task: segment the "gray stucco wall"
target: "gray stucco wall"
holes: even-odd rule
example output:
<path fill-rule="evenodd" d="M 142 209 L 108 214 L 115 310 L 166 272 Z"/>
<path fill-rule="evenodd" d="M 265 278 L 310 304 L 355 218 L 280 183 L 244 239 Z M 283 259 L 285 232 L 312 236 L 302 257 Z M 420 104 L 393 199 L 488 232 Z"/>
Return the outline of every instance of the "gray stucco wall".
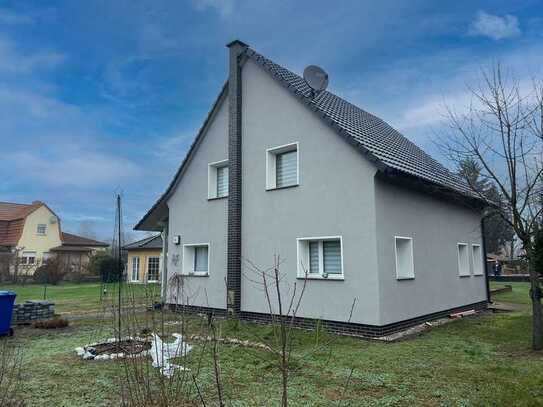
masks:
<path fill-rule="evenodd" d="M 379 323 L 379 310 L 373 187 L 375 168 L 344 140 L 328 127 L 258 66 L 249 60 L 243 68 L 243 115 L 242 120 L 243 142 L 242 243 L 243 269 L 241 311 L 268 312 L 267 304 L 261 286 L 251 281 L 259 278 L 248 268 L 247 259 L 263 268 L 273 265 L 274 254 L 280 254 L 282 262 L 281 272 L 284 276 L 282 287 L 286 298 L 296 282 L 299 290 L 304 281 L 297 278 L 297 238 L 341 235 L 343 240 L 344 281 L 321 280 L 308 280 L 299 316 L 344 321 L 348 319 L 352 302 L 356 297 L 357 303 L 351 322 L 374 324 Z M 266 149 L 293 142 L 299 142 L 300 186 L 292 188 L 266 191 Z"/>
<path fill-rule="evenodd" d="M 381 325 L 485 300 L 486 296 L 485 276 L 458 277 L 457 242 L 469 243 L 470 267 L 472 271 L 471 243 L 481 244 L 480 215 L 476 212 L 434 198 L 430 196 L 388 184 L 378 179 L 375 184 L 375 200 L 377 219 L 380 306 L 381 310 Z M 415 276 L 413 280 L 396 280 L 394 236 L 413 237 L 413 247 Z"/>
<path fill-rule="evenodd" d="M 381 325 L 484 300 L 486 295 L 484 276 L 458 277 L 456 242 L 481 243 L 479 214 L 415 192 L 387 184 L 375 178 L 376 168 L 259 67 L 249 60 L 243 68 L 242 145 L 243 166 L 242 207 L 242 311 L 268 313 L 267 304 L 258 275 L 251 271 L 249 261 L 264 269 L 272 266 L 274 254 L 281 255 L 282 292 L 287 299 L 296 283 L 300 292 L 303 280 L 297 278 L 297 237 L 342 236 L 344 280 L 308 280 L 299 316 L 343 321 L 347 320 L 353 300 L 357 301 L 351 322 Z M 184 244 L 210 243 L 209 277 L 185 277 L 185 291 L 192 305 L 226 309 L 227 219 L 227 199 L 208 200 L 208 164 L 226 159 L 228 152 L 228 108 L 224 99 L 213 118 L 201 143 L 169 200 L 168 275 L 181 272 Z M 266 192 L 266 149 L 294 142 L 299 143 L 300 186 Z M 398 281 L 395 273 L 394 236 L 408 236 L 414 239 L 415 279 Z M 174 235 L 181 235 L 181 245 L 173 245 Z M 168 300 L 172 303 L 172 286 L 167 290 Z"/>
<path fill-rule="evenodd" d="M 190 304 L 194 305 L 218 308 L 226 308 L 226 293 L 225 280 L 226 276 L 227 228 L 227 198 L 208 200 L 208 164 L 226 159 L 228 154 L 228 136 L 227 131 L 228 115 L 227 100 L 223 100 L 204 137 L 173 194 L 168 201 L 169 213 L 168 272 L 169 279 L 175 273 L 181 273 L 183 250 L 183 244 L 210 243 L 209 277 L 189 276 L 185 278 L 185 291 L 188 295 Z M 173 245 L 173 238 L 176 234 L 181 236 L 181 245 Z M 172 288 L 171 283 L 168 290 L 168 301 L 172 302 Z M 177 265 L 172 261 L 178 256 Z"/>

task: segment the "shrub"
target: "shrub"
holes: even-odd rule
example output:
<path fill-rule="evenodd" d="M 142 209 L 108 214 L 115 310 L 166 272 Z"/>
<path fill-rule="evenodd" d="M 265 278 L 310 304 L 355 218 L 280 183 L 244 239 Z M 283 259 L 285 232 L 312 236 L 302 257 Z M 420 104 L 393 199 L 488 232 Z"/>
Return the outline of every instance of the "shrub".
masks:
<path fill-rule="evenodd" d="M 37 268 L 33 276 L 35 281 L 44 284 L 49 284 L 56 285 L 63 280 L 66 274 L 65 268 L 57 258 L 52 258 L 47 260 L 44 264 Z"/>
<path fill-rule="evenodd" d="M 111 255 L 107 254 L 97 254 L 90 260 L 89 267 L 89 271 L 93 274 L 100 275 L 103 282 L 117 282 L 119 279 L 119 268 L 117 262 Z"/>
<path fill-rule="evenodd" d="M 68 327 L 69 323 L 69 321 L 68 320 L 64 318 L 60 318 L 56 317 L 51 319 L 45 320 L 35 321 L 33 325 L 34 328 L 45 329 L 55 329 Z"/>

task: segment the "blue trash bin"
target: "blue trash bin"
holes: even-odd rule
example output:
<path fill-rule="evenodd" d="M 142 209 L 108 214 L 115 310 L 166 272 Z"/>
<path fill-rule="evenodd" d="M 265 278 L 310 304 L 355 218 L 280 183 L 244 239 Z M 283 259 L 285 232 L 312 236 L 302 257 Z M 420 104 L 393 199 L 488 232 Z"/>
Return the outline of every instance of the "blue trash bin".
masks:
<path fill-rule="evenodd" d="M 16 293 L 11 291 L 0 291 L 0 336 L 5 335 L 12 335 L 11 323 L 13 311 L 13 307 L 16 296 Z"/>

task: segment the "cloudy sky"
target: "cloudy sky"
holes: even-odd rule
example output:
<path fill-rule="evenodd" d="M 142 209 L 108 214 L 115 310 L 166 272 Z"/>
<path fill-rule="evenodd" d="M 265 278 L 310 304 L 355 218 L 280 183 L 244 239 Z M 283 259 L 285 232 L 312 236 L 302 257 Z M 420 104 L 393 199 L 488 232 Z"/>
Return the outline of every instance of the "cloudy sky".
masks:
<path fill-rule="evenodd" d="M 465 85 L 476 83 L 480 69 L 498 60 L 514 71 L 520 81 L 543 75 L 543 8 L 540 1 L 356 1 L 326 2 L 306 1 L 176 0 L 40 1 L 0 1 L 0 201 L 29 202 L 39 199 L 48 203 L 62 219 L 65 231 L 91 230 L 100 238 L 107 239 L 112 234 L 114 193 L 120 189 L 124 196 L 125 224 L 129 230 L 161 194 L 173 176 L 227 75 L 227 42 L 237 37 L 262 53 L 299 74 L 307 64 L 319 64 L 328 71 L 332 91 L 389 122 L 424 149 L 434 154 L 432 140 L 440 128 L 444 103 L 460 108 L 470 101 Z"/>

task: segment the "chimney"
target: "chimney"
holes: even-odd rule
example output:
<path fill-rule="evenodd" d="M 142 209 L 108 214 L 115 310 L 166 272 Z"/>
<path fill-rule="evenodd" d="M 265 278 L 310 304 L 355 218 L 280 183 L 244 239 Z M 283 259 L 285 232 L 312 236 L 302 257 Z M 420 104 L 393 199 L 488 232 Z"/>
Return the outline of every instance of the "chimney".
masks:
<path fill-rule="evenodd" d="M 229 51 L 228 103 L 229 107 L 229 120 L 228 135 L 229 183 L 227 237 L 227 310 L 229 316 L 238 317 L 240 312 L 241 304 L 241 229 L 242 203 L 242 136 L 241 132 L 242 114 L 242 83 L 240 62 L 243 54 L 248 46 L 239 40 L 235 40 L 227 44 Z"/>

